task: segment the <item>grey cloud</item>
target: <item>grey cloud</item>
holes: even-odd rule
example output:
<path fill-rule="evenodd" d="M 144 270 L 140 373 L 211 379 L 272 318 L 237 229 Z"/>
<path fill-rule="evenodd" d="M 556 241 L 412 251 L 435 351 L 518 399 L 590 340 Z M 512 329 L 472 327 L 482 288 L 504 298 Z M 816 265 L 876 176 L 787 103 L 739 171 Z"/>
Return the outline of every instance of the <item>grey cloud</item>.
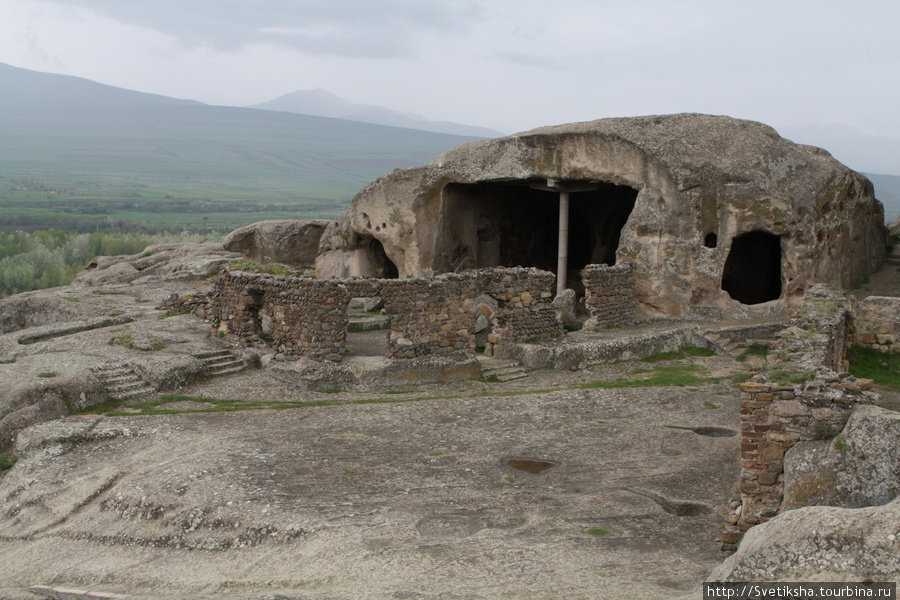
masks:
<path fill-rule="evenodd" d="M 246 43 L 267 42 L 282 44 L 305 52 L 355 57 L 389 58 L 411 55 L 416 34 L 424 31 L 439 34 L 464 33 L 481 12 L 476 3 L 470 0 L 437 3 L 418 0 L 381 0 L 377 2 L 354 0 L 190 0 L 50 0 L 59 4 L 82 7 L 125 23 L 151 28 L 173 36 L 188 45 L 207 45 L 226 50 L 236 50 Z"/>
<path fill-rule="evenodd" d="M 550 56 L 542 56 L 524 53 L 508 52 L 495 52 L 495 56 L 512 63 L 528 67 L 554 68 L 559 66 L 559 61 L 556 57 Z"/>

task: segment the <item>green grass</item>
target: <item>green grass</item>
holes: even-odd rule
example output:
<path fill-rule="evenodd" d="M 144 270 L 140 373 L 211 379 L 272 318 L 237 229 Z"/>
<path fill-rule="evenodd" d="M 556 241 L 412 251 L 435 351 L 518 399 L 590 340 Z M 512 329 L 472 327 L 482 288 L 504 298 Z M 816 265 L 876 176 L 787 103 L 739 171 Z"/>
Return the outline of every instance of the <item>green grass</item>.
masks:
<path fill-rule="evenodd" d="M 129 411 L 122 410 L 123 402 L 116 400 L 110 400 L 79 410 L 77 414 L 104 414 L 108 416 L 122 416 L 138 414 L 147 415 L 156 415 L 194 413 L 236 412 L 237 411 L 270 409 L 277 410 L 350 404 L 358 405 L 371 404 L 415 402 L 436 399 L 440 397 L 389 398 L 379 398 L 347 400 L 283 401 L 250 401 L 196 397 L 178 394 L 171 394 L 153 400 L 128 405 Z M 195 402 L 199 404 L 209 404 L 213 406 L 200 406 L 196 408 L 180 409 L 165 408 L 167 404 L 184 401 Z"/>
<path fill-rule="evenodd" d="M 12 453 L 6 452 L 8 453 L 0 453 L 0 472 L 8 470 L 16 463 L 17 459 Z"/>
<path fill-rule="evenodd" d="M 765 346 L 755 345 L 750 345 L 745 348 L 743 353 L 735 359 L 740 362 L 746 361 L 749 356 L 757 356 L 766 357 L 769 352 L 769 348 Z"/>
<path fill-rule="evenodd" d="M 603 537 L 611 535 L 611 531 L 605 529 L 593 527 L 585 528 L 583 532 L 591 536 L 598 537 Z"/>
<path fill-rule="evenodd" d="M 660 352 L 640 359 L 644 362 L 652 363 L 665 361 L 685 359 L 687 355 L 697 357 L 708 357 L 716 354 L 711 349 L 700 347 L 688 345 L 682 347 L 675 351 Z"/>
<path fill-rule="evenodd" d="M 680 350 L 683 352 L 692 356 L 701 357 L 708 357 L 713 355 L 716 353 L 712 350 L 707 348 L 694 346 L 683 346 Z"/>
<path fill-rule="evenodd" d="M 675 386 L 679 387 L 719 383 L 724 380 L 730 380 L 730 377 L 708 377 L 704 376 L 708 371 L 698 365 L 657 365 L 652 370 L 648 377 L 635 379 L 623 377 L 618 378 L 612 381 L 599 381 L 582 384 L 578 387 L 584 389 L 602 388 L 604 389 L 664 386 Z"/>
<path fill-rule="evenodd" d="M 848 354 L 848 360 L 850 364 L 850 374 L 860 378 L 874 379 L 878 384 L 900 392 L 900 354 L 889 354 L 870 348 L 856 346 L 849 349 Z"/>
<path fill-rule="evenodd" d="M 438 154 L 472 138 L 267 111 L 149 101 L 119 91 L 113 101 L 101 89 L 78 89 L 79 109 L 73 110 L 68 94 L 41 92 L 41 102 L 33 101 L 33 84 L 22 74 L 0 81 L 5 93 L 0 106 L 0 228 L 31 230 L 56 226 L 93 231 L 97 224 L 120 220 L 142 226 L 226 231 L 258 220 L 284 218 L 331 218 L 345 208 L 358 189 L 395 168 L 425 164 Z"/>
<path fill-rule="evenodd" d="M 123 334 L 118 336 L 117 336 L 109 342 L 109 345 L 117 345 L 122 346 L 129 349 L 133 349 L 134 343 L 133 336 L 130 334 Z"/>
<path fill-rule="evenodd" d="M 817 370 L 813 369 L 798 370 L 789 366 L 784 363 L 777 363 L 774 366 L 767 369 L 769 378 L 772 382 L 778 385 L 790 385 L 804 383 L 814 378 Z"/>
<path fill-rule="evenodd" d="M 685 355 L 679 351 L 668 351 L 654 354 L 640 359 L 644 362 L 652 363 L 664 361 L 685 359 Z"/>

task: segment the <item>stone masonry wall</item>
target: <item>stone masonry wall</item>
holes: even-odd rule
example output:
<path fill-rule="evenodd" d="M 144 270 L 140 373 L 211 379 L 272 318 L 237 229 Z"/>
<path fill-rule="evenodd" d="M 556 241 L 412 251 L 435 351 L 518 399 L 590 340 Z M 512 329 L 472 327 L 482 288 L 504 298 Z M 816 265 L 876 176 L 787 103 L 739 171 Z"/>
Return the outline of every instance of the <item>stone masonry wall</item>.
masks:
<path fill-rule="evenodd" d="M 584 325 L 588 328 L 598 328 L 614 325 L 625 325 L 635 323 L 634 286 L 634 266 L 631 262 L 619 265 L 611 266 L 603 264 L 593 264 L 586 266 L 582 272 L 582 277 L 585 288 L 585 305 L 590 315 L 590 321 Z"/>
<path fill-rule="evenodd" d="M 883 352 L 900 353 L 900 298 L 894 297 L 882 297 L 872 296 L 858 302 L 856 308 L 853 320 L 852 344 L 873 348 Z"/>
<path fill-rule="evenodd" d="M 784 454 L 798 441 L 832 437 L 841 431 L 855 403 L 871 403 L 877 396 L 867 391 L 875 382 L 853 377 L 844 371 L 847 333 L 849 316 L 847 298 L 814 285 L 790 326 L 779 334 L 769 353 L 765 370 L 741 386 L 741 444 L 742 472 L 740 486 L 742 505 L 737 527 L 722 536 L 725 541 L 736 539 L 740 532 L 775 516 L 780 508 L 784 486 Z"/>
<path fill-rule="evenodd" d="M 347 286 L 338 281 L 254 274 L 239 271 L 222 274 L 209 298 L 208 317 L 213 326 L 213 333 L 240 345 L 249 345 L 261 339 L 261 312 L 266 311 L 272 319 L 272 337 L 277 351 L 290 355 L 299 355 L 316 360 L 341 361 L 346 335 L 347 308 L 352 296 Z"/>
<path fill-rule="evenodd" d="M 475 348 L 475 319 L 479 311 L 491 320 L 492 326 L 487 353 L 495 352 L 498 344 L 557 335 L 562 331 L 551 304 L 554 274 L 530 268 L 509 269 L 486 269 L 429 278 L 324 280 L 230 272 L 221 276 L 209 296 L 208 317 L 216 334 L 240 345 L 256 343 L 262 334 L 260 312 L 266 311 L 272 320 L 274 344 L 278 352 L 320 360 L 341 361 L 346 339 L 347 307 L 352 297 L 382 296 L 386 313 L 392 316 L 389 343 L 391 357 L 406 358 Z"/>

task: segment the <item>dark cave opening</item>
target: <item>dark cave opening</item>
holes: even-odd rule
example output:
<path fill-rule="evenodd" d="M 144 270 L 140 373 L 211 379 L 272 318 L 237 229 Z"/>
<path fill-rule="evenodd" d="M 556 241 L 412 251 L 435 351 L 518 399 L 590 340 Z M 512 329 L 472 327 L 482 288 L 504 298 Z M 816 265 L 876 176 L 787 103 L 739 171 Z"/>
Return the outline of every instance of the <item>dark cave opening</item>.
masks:
<path fill-rule="evenodd" d="M 436 269 L 445 272 L 456 272 L 471 268 L 526 266 L 556 272 L 559 228 L 559 192 L 531 187 L 544 181 L 515 180 L 469 184 L 450 183 L 443 189 L 443 239 L 437 250 Z M 637 189 L 604 182 L 564 181 L 560 183 L 574 189 L 589 187 L 596 189 L 570 192 L 569 244 L 567 280 L 574 283 L 568 287 L 579 288 L 581 271 L 586 265 L 602 263 L 614 266 L 621 232 L 635 205 Z"/>
<path fill-rule="evenodd" d="M 374 238 L 363 238 L 363 244 L 368 246 L 370 260 L 372 269 L 371 277 L 386 279 L 395 279 L 399 277 L 399 271 L 395 263 L 388 257 L 381 241 L 373 237 Z"/>
<path fill-rule="evenodd" d="M 753 231 L 734 238 L 724 266 L 721 287 L 735 300 L 744 304 L 752 305 L 778 299 L 782 292 L 781 270 L 782 254 L 780 237 L 765 231 Z"/>

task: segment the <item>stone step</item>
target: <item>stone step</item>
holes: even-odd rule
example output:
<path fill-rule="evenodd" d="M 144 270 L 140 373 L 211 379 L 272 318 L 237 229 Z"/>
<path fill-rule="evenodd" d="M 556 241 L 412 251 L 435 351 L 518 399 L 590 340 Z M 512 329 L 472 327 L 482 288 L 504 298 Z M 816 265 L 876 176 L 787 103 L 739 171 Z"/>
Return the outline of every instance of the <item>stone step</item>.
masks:
<path fill-rule="evenodd" d="M 222 376 L 226 376 L 238 373 L 243 371 L 246 367 L 242 362 L 236 366 L 214 371 L 211 370 L 211 375 L 218 377 Z"/>
<path fill-rule="evenodd" d="M 123 383 L 127 383 L 133 381 L 137 381 L 141 380 L 140 376 L 132 371 L 124 373 L 117 373 L 113 375 L 104 377 L 98 377 L 106 387 L 109 387 Z"/>
<path fill-rule="evenodd" d="M 210 364 L 208 365 L 210 373 L 216 373 L 237 367 L 244 367 L 244 362 L 237 360 L 230 360 L 226 362 L 222 362 L 215 364 Z"/>
<path fill-rule="evenodd" d="M 218 365 L 232 363 L 241 361 L 231 354 L 230 354 L 202 359 L 205 364 L 211 367 Z"/>
<path fill-rule="evenodd" d="M 482 366 L 482 379 L 496 381 L 505 382 L 524 378 L 528 376 L 527 370 L 515 360 L 486 358 L 480 357 L 479 360 Z"/>
<path fill-rule="evenodd" d="M 215 358 L 225 356 L 234 356 L 231 352 L 227 350 L 221 350 L 217 351 L 210 351 L 200 352 L 192 355 L 193 357 L 204 361 L 211 358 Z"/>
<path fill-rule="evenodd" d="M 528 374 L 524 369 L 517 372 L 512 372 L 501 374 L 491 373 L 487 374 L 483 374 L 483 379 L 490 379 L 494 378 L 501 382 L 507 382 L 520 379 L 527 378 Z"/>
<path fill-rule="evenodd" d="M 157 391 L 154 386 L 140 377 L 128 363 L 122 364 L 101 365 L 93 369 L 94 374 L 103 384 L 107 394 L 111 398 L 122 401 L 136 399 L 153 394 Z"/>
<path fill-rule="evenodd" d="M 107 391 L 115 394 L 130 391 L 135 389 L 152 387 L 150 384 L 140 379 L 136 379 L 132 381 L 120 383 L 115 385 L 107 385 L 106 387 Z"/>
<path fill-rule="evenodd" d="M 244 370 L 247 366 L 243 361 L 228 350 L 223 350 L 219 351 L 209 351 L 191 355 L 201 360 L 208 366 L 210 376 L 218 377 L 230 375 L 238 373 Z"/>

